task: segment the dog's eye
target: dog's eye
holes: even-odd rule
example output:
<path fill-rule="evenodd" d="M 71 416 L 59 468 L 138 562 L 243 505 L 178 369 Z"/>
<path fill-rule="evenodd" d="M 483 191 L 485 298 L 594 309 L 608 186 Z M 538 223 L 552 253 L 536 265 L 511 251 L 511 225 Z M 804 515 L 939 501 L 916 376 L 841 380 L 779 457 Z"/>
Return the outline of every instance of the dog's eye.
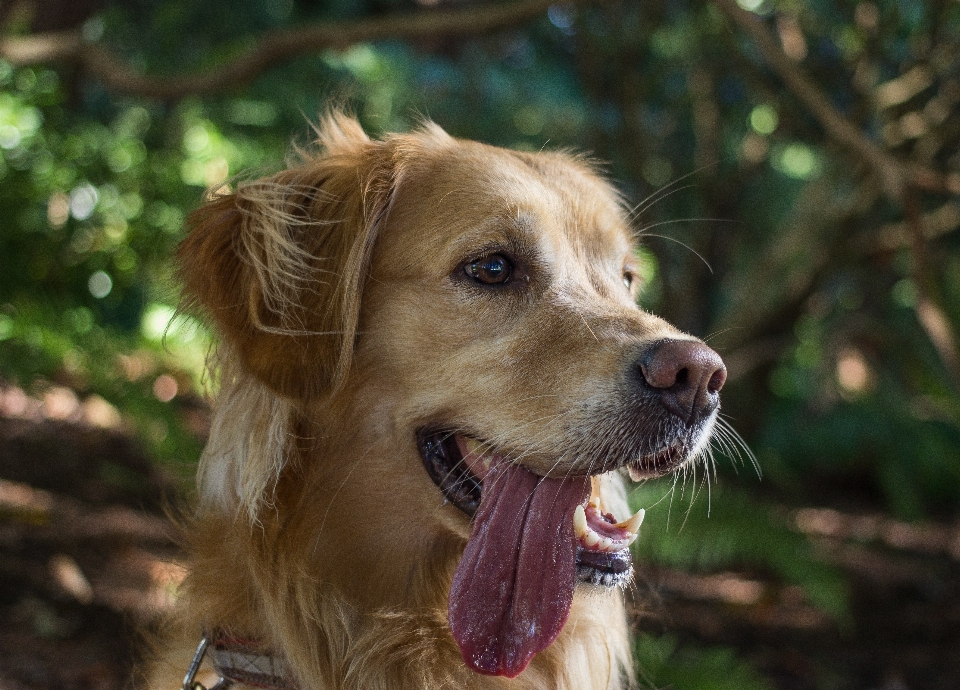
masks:
<path fill-rule="evenodd" d="M 630 272 L 624 272 L 623 277 L 623 282 L 629 291 L 630 290 L 636 277 Z"/>
<path fill-rule="evenodd" d="M 465 265 L 464 270 L 468 276 L 483 284 L 502 284 L 508 282 L 513 270 L 513 266 L 509 259 L 501 254 L 490 254 Z"/>

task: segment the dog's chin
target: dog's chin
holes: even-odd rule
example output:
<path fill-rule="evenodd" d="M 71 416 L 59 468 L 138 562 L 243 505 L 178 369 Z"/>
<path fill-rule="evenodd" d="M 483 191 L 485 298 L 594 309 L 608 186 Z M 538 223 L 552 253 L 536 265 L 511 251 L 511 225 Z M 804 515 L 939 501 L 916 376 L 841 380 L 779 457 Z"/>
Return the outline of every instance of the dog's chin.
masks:
<path fill-rule="evenodd" d="M 425 428 L 417 432 L 417 444 L 425 469 L 446 502 L 453 505 L 470 519 L 476 514 L 483 496 L 483 479 L 471 469 L 471 463 L 465 462 L 463 453 L 464 437 L 450 430 Z M 629 549 L 605 551 L 580 545 L 577 551 L 577 580 L 581 584 L 603 588 L 623 587 L 629 583 L 633 573 L 632 559 Z M 674 471 L 690 457 L 686 444 L 675 443 L 657 451 L 623 464 L 633 480 L 637 481 L 659 477 Z M 612 522 L 612 515 L 606 518 Z M 595 476 L 603 473 L 590 473 Z"/>
<path fill-rule="evenodd" d="M 686 444 L 680 441 L 676 441 L 667 447 L 639 458 L 625 465 L 630 477 L 634 481 L 641 481 L 658 478 L 675 471 L 682 467 L 691 458 L 697 453 L 690 453 Z"/>

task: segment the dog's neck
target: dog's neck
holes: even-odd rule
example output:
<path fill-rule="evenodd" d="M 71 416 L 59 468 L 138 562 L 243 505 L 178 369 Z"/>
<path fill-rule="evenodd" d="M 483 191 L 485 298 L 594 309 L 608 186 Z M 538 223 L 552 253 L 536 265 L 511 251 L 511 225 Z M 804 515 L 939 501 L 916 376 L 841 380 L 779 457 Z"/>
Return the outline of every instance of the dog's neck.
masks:
<path fill-rule="evenodd" d="M 444 613 L 435 611 L 386 610 L 358 616 L 346 602 L 334 596 L 327 597 L 319 610 L 324 620 L 311 622 L 312 628 L 282 651 L 268 647 L 263 638 L 247 638 L 221 632 L 211 638 L 209 655 L 218 673 L 231 684 L 275 690 L 306 688 L 321 690 L 372 688 L 404 690 L 437 690 L 451 686 L 471 690 L 541 690 L 546 687 L 561 690 L 610 690 L 631 687 L 626 627 L 620 595 L 581 598 L 575 602 L 567 627 L 554 644 L 535 657 L 525 672 L 515 679 L 485 676 L 470 671 L 460 661 L 458 652 L 449 635 Z M 297 641 L 311 643 L 305 649 Z"/>
<path fill-rule="evenodd" d="M 369 407 L 357 413 L 357 424 L 348 423 L 365 403 L 362 399 L 331 414 L 328 409 L 292 412 L 283 434 L 285 461 L 270 497 L 258 509 L 255 522 L 241 509 L 224 507 L 221 502 L 210 502 L 191 526 L 194 565 L 186 587 L 186 601 L 195 630 L 220 628 L 283 657 L 301 688 L 378 688 L 427 690 L 439 687 L 537 689 L 619 688 L 630 658 L 621 594 L 576 598 L 564 631 L 552 645 L 536 656 L 526 671 L 514 680 L 477 674 L 464 666 L 447 620 L 447 594 L 470 527 L 456 508 L 446 505 L 420 465 L 419 457 L 375 439 L 395 439 L 395 433 L 359 434 L 360 422 L 390 426 L 390 414 L 372 415 Z M 243 432 L 244 420 L 230 420 L 223 431 Z M 348 420 L 335 428 L 324 426 L 323 419 Z M 263 397 L 264 418 L 277 406 Z"/>
<path fill-rule="evenodd" d="M 329 560 L 342 557 L 342 552 L 326 550 L 334 545 L 321 537 L 315 545 L 301 544 L 299 552 L 280 540 L 291 539 L 298 526 L 279 518 L 283 499 L 279 497 L 274 516 L 256 528 L 225 516 L 218 520 L 206 519 L 195 543 L 197 558 L 188 585 L 186 604 L 194 618 L 193 630 L 215 625 L 230 631 L 234 636 L 249 637 L 284 658 L 300 687 L 315 689 L 377 688 L 429 690 L 450 686 L 480 690 L 509 687 L 514 690 L 621 688 L 630 662 L 625 615 L 620 593 L 576 597 L 565 629 L 552 645 L 535 657 L 524 674 L 513 680 L 480 675 L 466 668 L 451 635 L 447 618 L 446 595 L 462 544 L 454 538 L 422 544 L 424 565 L 406 570 L 405 581 L 380 590 L 373 585 L 383 581 L 384 571 L 396 573 L 393 553 L 381 553 L 380 573 L 358 570 L 354 586 L 344 586 L 320 577 L 323 555 Z M 319 559 L 307 568 L 301 554 L 309 554 Z M 322 510 L 304 520 L 322 520 Z M 224 560 L 224 550 L 237 555 Z M 440 561 L 442 568 L 427 566 Z"/>

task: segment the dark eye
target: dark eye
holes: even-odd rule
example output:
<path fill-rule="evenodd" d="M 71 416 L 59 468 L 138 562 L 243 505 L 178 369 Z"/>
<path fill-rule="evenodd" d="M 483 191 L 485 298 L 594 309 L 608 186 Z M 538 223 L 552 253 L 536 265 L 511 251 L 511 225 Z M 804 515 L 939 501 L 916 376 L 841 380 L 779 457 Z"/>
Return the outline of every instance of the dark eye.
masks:
<path fill-rule="evenodd" d="M 502 284 L 508 282 L 513 270 L 513 265 L 507 257 L 501 254 L 490 254 L 468 264 L 463 268 L 467 275 L 479 282 L 485 284 Z"/>
<path fill-rule="evenodd" d="M 634 281 L 635 277 L 631 272 L 625 271 L 623 275 L 623 282 L 627 289 L 631 289 Z"/>

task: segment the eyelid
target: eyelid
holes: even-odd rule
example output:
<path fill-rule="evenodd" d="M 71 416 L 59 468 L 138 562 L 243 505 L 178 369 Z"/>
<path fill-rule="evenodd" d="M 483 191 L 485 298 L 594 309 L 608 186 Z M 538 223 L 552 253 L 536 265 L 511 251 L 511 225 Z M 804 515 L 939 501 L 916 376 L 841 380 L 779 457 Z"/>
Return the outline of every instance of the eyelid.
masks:
<path fill-rule="evenodd" d="M 623 280 L 627 288 L 632 291 L 641 281 L 641 277 L 636 267 L 629 265 L 625 265 L 622 270 L 622 274 Z"/>

